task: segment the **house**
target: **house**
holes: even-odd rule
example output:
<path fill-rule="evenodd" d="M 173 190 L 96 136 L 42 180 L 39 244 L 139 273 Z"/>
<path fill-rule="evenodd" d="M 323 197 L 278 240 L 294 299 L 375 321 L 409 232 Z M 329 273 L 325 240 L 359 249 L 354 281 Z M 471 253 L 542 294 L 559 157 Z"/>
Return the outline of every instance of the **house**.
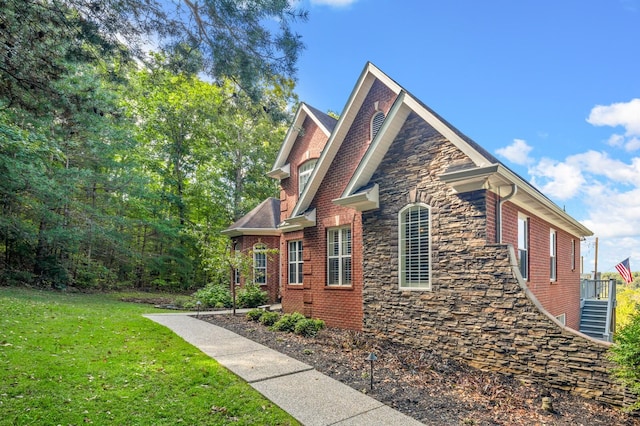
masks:
<path fill-rule="evenodd" d="M 249 225 L 241 234 L 230 234 L 244 249 L 258 241 L 279 249 L 279 279 L 267 285 L 278 286 L 284 311 L 323 319 L 328 325 L 368 332 L 391 340 L 440 351 L 462 359 L 476 367 L 517 374 L 607 402 L 622 405 L 623 394 L 607 374 L 606 345 L 577 332 L 580 322 L 580 239 L 593 233 L 543 194 L 462 133 L 372 64 L 367 62 L 338 121 L 304 103 L 298 109 L 269 176 L 280 181 L 279 220 L 267 229 L 251 234 Z M 562 365 L 569 357 L 573 364 Z"/>

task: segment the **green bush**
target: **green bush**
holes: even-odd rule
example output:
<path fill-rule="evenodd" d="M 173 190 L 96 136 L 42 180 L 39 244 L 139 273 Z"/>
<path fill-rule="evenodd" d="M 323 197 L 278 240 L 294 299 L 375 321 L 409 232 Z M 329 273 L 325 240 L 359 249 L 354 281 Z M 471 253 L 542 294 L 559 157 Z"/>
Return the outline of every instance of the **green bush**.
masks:
<path fill-rule="evenodd" d="M 268 311 L 264 311 L 260 318 L 259 322 L 266 326 L 271 326 L 276 323 L 279 319 L 280 317 L 279 313 L 275 312 Z"/>
<path fill-rule="evenodd" d="M 219 284 L 208 284 L 208 285 L 194 293 L 193 297 L 196 301 L 200 301 L 202 304 L 201 308 L 230 308 L 232 305 L 232 299 L 230 291 L 226 286 Z"/>
<path fill-rule="evenodd" d="M 236 298 L 237 306 L 241 308 L 255 308 L 262 305 L 266 304 L 268 300 L 268 294 L 260 289 L 260 286 L 255 284 L 247 284 L 242 288 L 237 291 Z"/>
<path fill-rule="evenodd" d="M 294 332 L 295 327 L 297 322 L 305 319 L 304 315 L 297 312 L 293 312 L 295 313 L 287 314 L 283 315 L 274 325 L 273 323 L 272 329 L 276 331 Z"/>
<path fill-rule="evenodd" d="M 321 330 L 326 326 L 323 320 L 317 319 L 311 319 L 305 318 L 296 322 L 294 330 L 295 334 L 301 335 L 306 337 L 310 337 L 314 336 Z"/>
<path fill-rule="evenodd" d="M 610 350 L 610 357 L 617 365 L 613 370 L 614 375 L 620 380 L 629 391 L 640 397 L 640 307 L 636 305 L 635 311 L 627 324 L 620 329 L 614 337 L 614 344 Z M 638 398 L 634 404 L 628 408 L 630 411 L 640 409 L 640 398 Z"/>
<path fill-rule="evenodd" d="M 246 315 L 247 319 L 251 321 L 258 322 L 262 316 L 266 311 L 265 311 L 261 309 L 253 309 L 246 313 Z"/>

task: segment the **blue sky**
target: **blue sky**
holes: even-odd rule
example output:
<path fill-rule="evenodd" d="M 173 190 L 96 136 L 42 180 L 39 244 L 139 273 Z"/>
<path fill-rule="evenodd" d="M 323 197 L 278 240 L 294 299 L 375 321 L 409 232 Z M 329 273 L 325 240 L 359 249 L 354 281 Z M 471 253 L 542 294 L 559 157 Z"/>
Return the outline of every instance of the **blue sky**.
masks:
<path fill-rule="evenodd" d="M 582 244 L 585 272 L 592 271 L 595 256 L 594 239 L 599 238 L 598 271 L 615 271 L 614 265 L 629 256 L 632 270 L 640 270 L 640 0 L 485 0 L 300 0 L 297 5 L 309 11 L 309 21 L 295 25 L 306 46 L 298 65 L 298 92 L 300 99 L 323 111 L 331 110 L 340 113 L 365 63 L 369 60 L 465 134 L 490 151 L 595 233 Z"/>

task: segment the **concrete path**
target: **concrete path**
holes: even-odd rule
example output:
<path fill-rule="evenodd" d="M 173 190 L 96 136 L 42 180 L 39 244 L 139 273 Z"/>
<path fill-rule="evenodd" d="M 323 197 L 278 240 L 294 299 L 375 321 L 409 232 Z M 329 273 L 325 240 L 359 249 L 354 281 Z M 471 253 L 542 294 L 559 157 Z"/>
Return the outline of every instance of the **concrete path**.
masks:
<path fill-rule="evenodd" d="M 320 373 L 310 366 L 225 329 L 195 318 L 187 314 L 151 314 L 146 317 L 170 329 L 186 341 L 218 361 L 222 365 L 246 381 L 267 398 L 286 411 L 303 424 L 309 426 L 342 425 L 421 425 L 421 423 L 342 383 Z"/>

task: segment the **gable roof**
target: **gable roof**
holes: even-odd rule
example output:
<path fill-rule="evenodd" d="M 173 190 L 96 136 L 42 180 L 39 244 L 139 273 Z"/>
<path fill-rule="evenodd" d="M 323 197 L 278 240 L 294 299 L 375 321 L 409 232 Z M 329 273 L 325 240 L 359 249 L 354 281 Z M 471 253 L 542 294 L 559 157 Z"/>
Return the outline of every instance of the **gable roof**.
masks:
<path fill-rule="evenodd" d="M 386 75 L 370 62 L 367 62 L 362 72 L 325 147 L 313 171 L 290 216 L 292 218 L 302 215 L 307 210 L 327 172 L 364 101 L 375 81 L 379 80 L 395 93 L 400 93 L 401 87 L 393 80 Z"/>
<path fill-rule="evenodd" d="M 220 233 L 232 237 L 243 235 L 280 235 L 280 231 L 277 228 L 280 217 L 280 200 L 271 197 L 261 203 L 244 216 L 229 227 Z"/>
<path fill-rule="evenodd" d="M 449 171 L 440 176 L 441 180 L 451 185 L 459 193 L 480 189 L 488 189 L 500 195 L 500 188 L 515 185 L 519 190 L 510 198 L 511 202 L 524 209 L 535 213 L 553 225 L 566 230 L 577 236 L 589 236 L 593 234 L 590 230 L 566 213 L 536 188 L 511 170 L 478 144 L 463 134 L 420 101 L 402 89 L 381 128 L 362 158 L 340 198 L 334 200 L 335 204 L 352 207 L 360 211 L 378 208 L 378 187 L 370 182 L 371 178 L 404 124 L 410 113 L 414 112 L 470 158 L 471 163 L 463 165 L 452 165 Z"/>
<path fill-rule="evenodd" d="M 278 153 L 273 169 L 266 174 L 270 177 L 278 179 L 283 179 L 290 176 L 290 166 L 287 162 L 288 157 L 294 144 L 296 139 L 301 131 L 304 120 L 308 117 L 314 121 L 325 135 L 329 138 L 337 123 L 336 119 L 302 102 L 296 112 L 293 122 L 288 131 Z"/>

